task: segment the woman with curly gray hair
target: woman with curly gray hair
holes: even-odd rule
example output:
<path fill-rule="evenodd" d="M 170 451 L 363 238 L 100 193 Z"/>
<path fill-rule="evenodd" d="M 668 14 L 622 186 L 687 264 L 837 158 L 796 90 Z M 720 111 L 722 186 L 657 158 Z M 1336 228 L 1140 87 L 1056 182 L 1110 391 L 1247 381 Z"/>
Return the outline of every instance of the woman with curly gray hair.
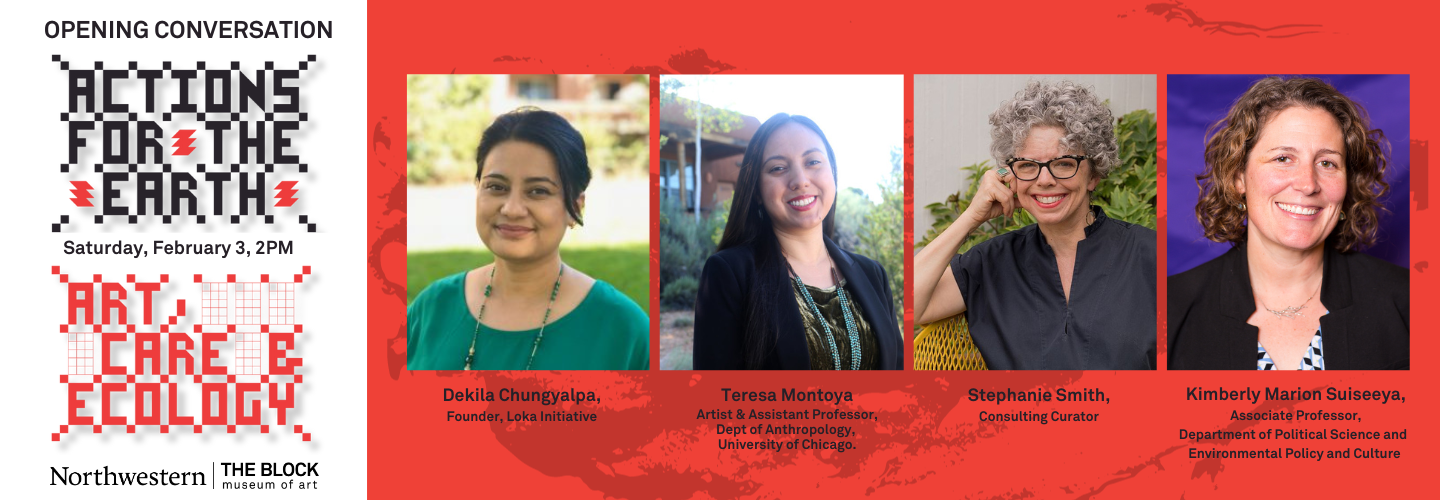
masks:
<path fill-rule="evenodd" d="M 1154 230 L 1107 217 L 1103 210 L 1090 204 L 1090 193 L 1119 161 L 1112 111 L 1090 88 L 1063 81 L 1033 82 L 990 115 L 992 155 L 1002 168 L 985 172 L 970 204 L 958 218 L 915 257 L 915 322 L 927 323 L 965 312 L 971 335 L 989 369 L 1154 369 L 1156 353 L 1156 238 Z M 993 218 L 1010 215 L 1019 207 L 1032 215 L 1037 223 L 983 242 L 962 254 L 955 254 L 972 231 Z"/>

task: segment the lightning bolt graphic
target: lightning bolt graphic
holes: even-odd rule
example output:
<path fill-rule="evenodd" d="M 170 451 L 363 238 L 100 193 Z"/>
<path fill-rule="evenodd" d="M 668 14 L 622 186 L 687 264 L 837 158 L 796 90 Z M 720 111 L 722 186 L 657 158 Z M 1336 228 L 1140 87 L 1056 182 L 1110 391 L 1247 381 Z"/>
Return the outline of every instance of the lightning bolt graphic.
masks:
<path fill-rule="evenodd" d="M 181 156 L 188 155 L 197 148 L 191 147 L 195 140 L 191 136 L 197 131 L 193 130 L 179 130 L 171 137 L 176 140 L 173 147 L 177 149 L 171 156 Z"/>
<path fill-rule="evenodd" d="M 77 188 L 70 191 L 75 197 L 69 200 L 77 206 L 82 207 L 92 207 L 93 203 L 89 200 L 95 196 L 89 192 L 93 188 L 87 181 L 71 181 L 72 187 Z"/>
<path fill-rule="evenodd" d="M 291 207 L 297 200 L 295 197 L 299 190 L 294 187 L 299 181 L 283 181 L 278 184 L 275 189 L 280 192 L 274 197 L 278 200 L 274 206 L 277 207 Z"/>

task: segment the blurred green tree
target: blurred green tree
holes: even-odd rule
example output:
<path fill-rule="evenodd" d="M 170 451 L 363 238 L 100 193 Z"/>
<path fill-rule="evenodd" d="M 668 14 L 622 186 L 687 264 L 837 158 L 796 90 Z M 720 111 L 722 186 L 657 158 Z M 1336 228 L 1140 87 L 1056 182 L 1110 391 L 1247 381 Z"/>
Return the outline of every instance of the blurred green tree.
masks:
<path fill-rule="evenodd" d="M 859 234 L 858 252 L 880 263 L 888 275 L 896 323 L 903 326 L 904 302 L 904 243 L 903 238 L 904 216 L 903 150 L 895 146 L 891 151 L 891 172 L 880 184 L 881 201 L 868 211 Z"/>
<path fill-rule="evenodd" d="M 839 190 L 836 200 L 835 241 L 837 245 L 848 251 L 857 252 L 860 244 L 860 236 L 873 205 L 861 189 L 853 187 Z"/>
<path fill-rule="evenodd" d="M 492 81 L 488 75 L 408 75 L 407 80 L 407 182 L 419 184 L 468 181 L 474 174 L 473 149 L 482 130 L 492 119 L 486 105 L 486 94 Z"/>

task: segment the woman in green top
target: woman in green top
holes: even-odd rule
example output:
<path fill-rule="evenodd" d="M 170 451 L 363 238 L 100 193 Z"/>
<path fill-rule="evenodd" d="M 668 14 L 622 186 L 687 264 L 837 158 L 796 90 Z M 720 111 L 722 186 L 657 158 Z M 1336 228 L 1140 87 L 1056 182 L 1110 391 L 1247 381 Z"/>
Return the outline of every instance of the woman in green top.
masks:
<path fill-rule="evenodd" d="M 483 243 L 495 255 L 495 263 L 440 279 L 421 292 L 407 310 L 407 366 L 409 370 L 649 369 L 649 317 L 632 301 L 610 285 L 564 265 L 558 250 L 567 229 L 580 224 L 586 190 L 591 177 L 582 136 L 562 116 L 533 108 L 523 108 L 500 116 L 483 134 L 477 152 L 476 229 Z"/>

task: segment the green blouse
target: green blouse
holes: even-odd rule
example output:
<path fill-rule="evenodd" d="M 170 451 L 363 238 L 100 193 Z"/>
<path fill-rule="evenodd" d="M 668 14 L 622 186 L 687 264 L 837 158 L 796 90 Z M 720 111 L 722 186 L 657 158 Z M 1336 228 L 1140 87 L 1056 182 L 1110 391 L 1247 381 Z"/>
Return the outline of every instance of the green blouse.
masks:
<path fill-rule="evenodd" d="M 590 291 L 575 309 L 547 324 L 532 366 L 536 370 L 649 370 L 649 317 L 632 300 L 604 281 L 596 280 Z M 420 293 L 407 309 L 407 369 L 412 370 L 461 370 L 477 325 L 465 302 L 465 271 L 436 281 Z M 482 326 L 475 344 L 475 357 L 472 370 L 524 370 L 540 328 L 522 331 L 504 331 Z"/>
<path fill-rule="evenodd" d="M 836 287 L 820 288 L 809 285 L 804 285 L 820 310 L 834 337 L 842 369 L 849 369 L 852 362 L 850 343 L 843 312 Z M 798 283 L 791 279 L 792 290 L 801 314 L 808 346 L 811 370 L 835 370 L 835 364 L 824 329 L 801 293 Z M 855 321 L 861 352 L 860 370 L 876 370 L 878 349 L 875 334 L 852 298 L 847 302 Z M 840 286 L 844 287 L 847 283 L 842 278 Z M 847 290 L 847 296 L 854 297 L 850 292 L 851 288 Z"/>

